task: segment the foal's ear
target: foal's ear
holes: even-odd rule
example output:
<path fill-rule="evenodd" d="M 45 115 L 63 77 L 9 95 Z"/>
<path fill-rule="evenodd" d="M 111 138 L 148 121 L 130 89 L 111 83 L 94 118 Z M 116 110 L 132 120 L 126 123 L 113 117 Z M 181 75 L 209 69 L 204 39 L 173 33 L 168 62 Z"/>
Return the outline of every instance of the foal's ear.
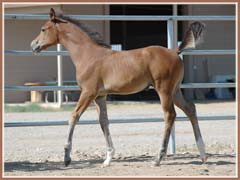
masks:
<path fill-rule="evenodd" d="M 67 23 L 67 21 L 56 16 L 56 14 L 53 8 L 51 8 L 50 11 L 49 16 L 50 14 L 50 20 L 55 23 Z"/>
<path fill-rule="evenodd" d="M 54 9 L 52 7 L 50 10 L 49 16 L 50 14 L 50 19 L 52 20 L 56 19 L 56 15 Z"/>

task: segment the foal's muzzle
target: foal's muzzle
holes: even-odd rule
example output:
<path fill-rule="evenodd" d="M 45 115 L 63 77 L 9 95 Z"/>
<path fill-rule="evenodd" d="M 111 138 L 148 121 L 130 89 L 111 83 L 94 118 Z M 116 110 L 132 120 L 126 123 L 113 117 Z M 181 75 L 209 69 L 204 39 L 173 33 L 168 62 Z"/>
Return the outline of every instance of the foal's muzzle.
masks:
<path fill-rule="evenodd" d="M 38 53 L 42 50 L 42 46 L 40 45 L 39 41 L 33 40 L 31 44 L 31 49 L 33 53 Z"/>

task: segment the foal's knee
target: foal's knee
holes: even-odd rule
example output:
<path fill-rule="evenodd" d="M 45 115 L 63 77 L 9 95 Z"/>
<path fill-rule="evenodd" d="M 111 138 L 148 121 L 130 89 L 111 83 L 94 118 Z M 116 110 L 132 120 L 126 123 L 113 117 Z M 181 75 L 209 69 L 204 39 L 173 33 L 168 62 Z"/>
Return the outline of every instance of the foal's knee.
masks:
<path fill-rule="evenodd" d="M 174 109 L 174 108 L 170 110 L 165 110 L 164 113 L 166 119 L 169 120 L 173 120 L 173 122 L 176 117 L 176 113 Z"/>
<path fill-rule="evenodd" d="M 176 117 L 176 113 L 174 109 L 173 111 L 169 111 L 165 112 L 165 116 L 164 114 L 165 118 L 166 126 L 167 129 L 171 128 L 174 122 Z"/>

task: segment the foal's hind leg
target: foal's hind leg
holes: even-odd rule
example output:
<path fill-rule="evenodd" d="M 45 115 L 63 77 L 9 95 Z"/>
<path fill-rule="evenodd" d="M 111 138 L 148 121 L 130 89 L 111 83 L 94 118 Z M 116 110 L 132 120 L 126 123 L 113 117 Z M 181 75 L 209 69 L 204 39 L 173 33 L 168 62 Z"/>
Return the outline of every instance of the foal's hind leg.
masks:
<path fill-rule="evenodd" d="M 206 155 L 205 151 L 205 147 L 201 134 L 200 130 L 196 113 L 195 105 L 193 103 L 189 102 L 187 102 L 184 98 L 180 89 L 181 88 L 178 88 L 174 96 L 174 104 L 176 105 L 185 112 L 185 113 L 189 118 L 191 122 L 194 132 L 196 142 L 198 149 L 200 153 L 200 156 L 203 162 L 205 162 L 207 158 Z"/>
<path fill-rule="evenodd" d="M 174 107 L 172 98 L 172 94 L 171 90 L 168 91 L 164 89 L 165 90 L 157 90 L 161 100 L 162 107 L 164 114 L 165 127 L 163 140 L 160 152 L 155 162 L 154 163 L 155 166 L 158 166 L 165 155 L 166 155 L 169 139 L 172 127 L 173 124 L 175 120 L 176 114 Z"/>
<path fill-rule="evenodd" d="M 107 155 L 105 162 L 104 160 L 103 166 L 109 166 L 110 164 L 115 151 L 113 145 L 109 129 L 109 122 L 107 113 L 106 100 L 106 96 L 102 96 L 104 97 L 97 97 L 95 101 L 95 102 L 99 116 L 99 120 L 102 131 L 103 131 L 107 146 L 107 152 L 106 157 Z"/>
<path fill-rule="evenodd" d="M 90 103 L 95 97 L 94 94 L 90 94 L 89 92 L 85 93 L 86 92 L 82 92 L 80 96 L 80 98 L 75 109 L 72 114 L 72 116 L 69 122 L 68 136 L 67 141 L 67 142 L 64 147 L 65 150 L 64 161 L 65 166 L 67 166 L 70 164 L 71 160 L 70 154 L 72 147 L 72 138 L 75 126 L 77 122 L 82 114 L 86 109 Z"/>

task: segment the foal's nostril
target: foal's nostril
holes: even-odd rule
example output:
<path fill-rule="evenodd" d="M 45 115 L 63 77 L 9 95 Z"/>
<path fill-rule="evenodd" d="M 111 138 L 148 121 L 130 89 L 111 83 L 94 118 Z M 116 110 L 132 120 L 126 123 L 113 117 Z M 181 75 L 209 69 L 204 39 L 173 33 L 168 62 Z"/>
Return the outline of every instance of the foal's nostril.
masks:
<path fill-rule="evenodd" d="M 38 40 L 34 43 L 37 44 L 38 44 L 39 41 Z"/>

